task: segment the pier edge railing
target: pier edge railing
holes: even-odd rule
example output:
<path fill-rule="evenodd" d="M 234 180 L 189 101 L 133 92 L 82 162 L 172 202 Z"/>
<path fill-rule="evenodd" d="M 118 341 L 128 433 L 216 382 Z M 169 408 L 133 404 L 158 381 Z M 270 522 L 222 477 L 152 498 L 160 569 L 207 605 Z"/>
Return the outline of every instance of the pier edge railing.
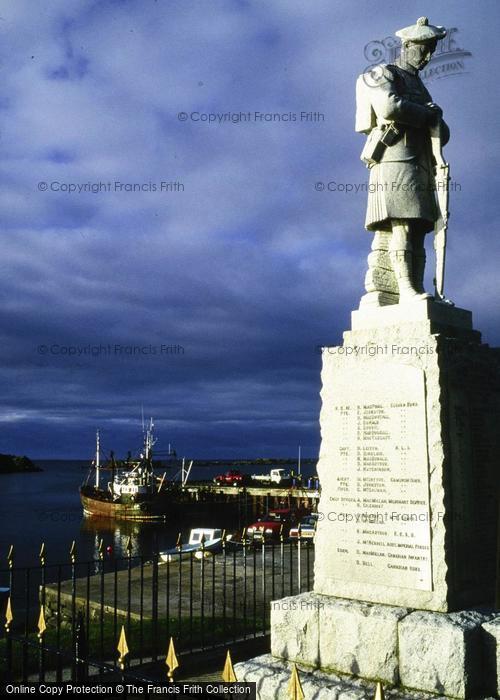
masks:
<path fill-rule="evenodd" d="M 67 563 L 48 564 L 45 546 L 41 547 L 38 566 L 15 566 L 14 548 L 9 549 L 6 568 L 0 571 L 0 581 L 4 594 L 0 610 L 3 622 L 0 640 L 0 676 L 12 682 L 33 680 L 78 681 L 93 675 L 111 677 L 129 674 L 130 679 L 144 681 L 140 668 L 164 660 L 170 638 L 181 656 L 222 648 L 269 634 L 271 601 L 311 590 L 313 577 L 314 547 L 312 538 L 303 538 L 299 529 L 298 538 L 285 540 L 281 533 L 278 541 L 254 541 L 245 536 L 236 544 L 224 536 L 220 552 L 215 554 L 206 551 L 203 544 L 198 552 L 183 553 L 179 539 L 175 554 L 164 557 L 158 551 L 150 558 L 132 554 L 130 538 L 123 557 L 107 557 L 101 541 L 97 559 L 79 562 L 75 542 L 71 546 Z M 122 669 L 118 649 L 122 633 L 128 642 L 126 665 Z"/>

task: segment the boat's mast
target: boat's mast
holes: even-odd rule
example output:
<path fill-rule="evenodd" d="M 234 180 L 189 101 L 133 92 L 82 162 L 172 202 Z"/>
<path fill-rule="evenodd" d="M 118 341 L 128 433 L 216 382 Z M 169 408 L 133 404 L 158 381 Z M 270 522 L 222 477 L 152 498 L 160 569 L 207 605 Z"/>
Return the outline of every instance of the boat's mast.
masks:
<path fill-rule="evenodd" d="M 149 426 L 146 432 L 145 439 L 145 457 L 148 461 L 151 457 L 151 451 L 153 446 L 155 442 L 153 438 L 153 433 L 154 427 L 153 418 L 150 418 Z"/>
<path fill-rule="evenodd" d="M 148 427 L 145 434 L 145 457 L 146 461 L 149 460 L 150 452 L 150 430 L 149 425 Z"/>
<path fill-rule="evenodd" d="M 96 454 L 95 459 L 96 471 L 96 475 L 95 486 L 98 490 L 99 486 L 100 476 L 100 434 L 98 429 L 96 435 Z"/>
<path fill-rule="evenodd" d="M 181 477 L 181 484 L 183 488 L 186 484 L 189 478 L 190 472 L 192 468 L 193 464 L 193 460 L 192 459 L 189 465 L 189 466 L 186 470 L 185 468 L 185 458 L 183 458 Z"/>

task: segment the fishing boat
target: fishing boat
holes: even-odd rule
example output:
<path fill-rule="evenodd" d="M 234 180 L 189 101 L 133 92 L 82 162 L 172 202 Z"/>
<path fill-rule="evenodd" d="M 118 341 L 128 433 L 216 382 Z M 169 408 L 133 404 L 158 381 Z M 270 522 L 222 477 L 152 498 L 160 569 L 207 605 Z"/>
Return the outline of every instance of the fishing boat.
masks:
<path fill-rule="evenodd" d="M 153 447 L 156 443 L 153 420 L 151 418 L 147 430 L 143 429 L 144 439 L 143 449 L 138 458 L 134 460 L 130 455 L 126 460 L 116 461 L 112 452 L 109 459 L 105 464 L 101 464 L 100 453 L 100 435 L 98 430 L 96 436 L 96 453 L 85 482 L 80 488 L 80 497 L 85 515 L 122 520 L 149 521 L 160 521 L 166 519 L 172 499 L 172 483 L 166 479 L 166 471 L 160 476 L 156 474 L 153 464 Z"/>
<path fill-rule="evenodd" d="M 223 530 L 215 528 L 193 528 L 190 532 L 188 543 L 182 544 L 164 551 L 159 554 L 161 560 L 165 562 L 175 561 L 184 555 L 194 554 L 196 558 L 201 558 L 205 553 L 214 554 L 221 552 L 223 547 Z M 226 541 L 230 541 L 233 535 L 227 535 Z"/>

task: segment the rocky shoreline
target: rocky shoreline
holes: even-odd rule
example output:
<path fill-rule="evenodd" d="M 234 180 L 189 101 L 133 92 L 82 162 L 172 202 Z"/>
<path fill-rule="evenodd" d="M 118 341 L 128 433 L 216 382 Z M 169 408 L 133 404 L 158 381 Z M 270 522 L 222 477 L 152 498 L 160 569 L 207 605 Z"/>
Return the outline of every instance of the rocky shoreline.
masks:
<path fill-rule="evenodd" d="M 24 473 L 41 472 L 43 470 L 35 464 L 26 456 L 20 456 L 0 454 L 0 474 Z"/>

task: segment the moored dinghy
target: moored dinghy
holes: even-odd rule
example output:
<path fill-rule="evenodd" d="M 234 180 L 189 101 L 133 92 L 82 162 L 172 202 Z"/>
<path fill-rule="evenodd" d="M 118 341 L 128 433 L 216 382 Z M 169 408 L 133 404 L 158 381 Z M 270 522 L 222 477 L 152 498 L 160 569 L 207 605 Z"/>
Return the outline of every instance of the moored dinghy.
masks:
<path fill-rule="evenodd" d="M 224 530 L 215 528 L 195 528 L 190 531 L 188 543 L 182 544 L 164 551 L 160 553 L 160 559 L 165 562 L 174 561 L 180 557 L 194 553 L 197 558 L 201 557 L 204 552 L 212 554 L 222 552 L 223 544 Z M 231 540 L 232 535 L 227 535 L 226 541 Z"/>

